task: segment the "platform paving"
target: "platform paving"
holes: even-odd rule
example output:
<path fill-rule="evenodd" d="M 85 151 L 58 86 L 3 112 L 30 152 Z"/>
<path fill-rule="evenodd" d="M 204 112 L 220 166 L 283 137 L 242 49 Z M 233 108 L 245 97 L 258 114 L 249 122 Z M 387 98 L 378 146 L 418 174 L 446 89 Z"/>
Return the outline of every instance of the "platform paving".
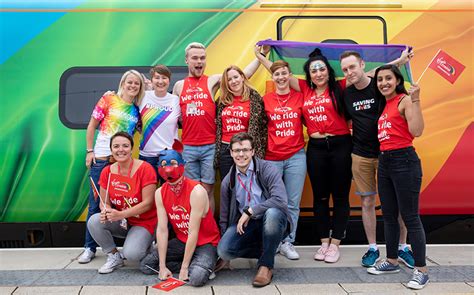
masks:
<path fill-rule="evenodd" d="M 261 289 L 251 288 L 251 282 L 256 272 L 256 260 L 238 259 L 231 262 L 231 270 L 224 270 L 218 273 L 216 278 L 203 287 L 199 288 L 184 286 L 169 292 L 162 292 L 151 287 L 159 282 L 156 275 L 149 276 L 141 274 L 137 269 L 137 263 L 126 262 L 126 266 L 107 275 L 98 274 L 97 270 L 105 261 L 105 255 L 99 252 L 94 260 L 88 264 L 78 264 L 77 259 L 82 250 L 78 248 L 58 249 L 0 249 L 0 294 L 99 294 L 207 294 L 211 295 L 228 294 L 353 294 L 474 294 L 474 245 L 427 245 L 427 257 L 431 283 L 421 291 L 409 290 L 405 285 L 411 276 L 412 270 L 402 266 L 402 271 L 397 274 L 378 276 L 370 275 L 359 263 L 366 246 L 341 246 L 342 257 L 338 263 L 332 264 L 314 261 L 312 257 L 317 247 L 296 247 L 301 256 L 301 260 L 291 261 L 279 255 L 276 256 L 274 278 L 271 285 Z M 382 246 L 381 250 L 382 256 L 385 252 Z"/>

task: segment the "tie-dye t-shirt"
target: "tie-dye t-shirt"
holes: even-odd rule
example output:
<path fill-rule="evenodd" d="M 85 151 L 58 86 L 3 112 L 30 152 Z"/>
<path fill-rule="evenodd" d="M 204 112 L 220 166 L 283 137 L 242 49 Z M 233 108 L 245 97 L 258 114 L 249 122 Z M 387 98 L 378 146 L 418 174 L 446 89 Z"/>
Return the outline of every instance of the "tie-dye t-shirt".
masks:
<path fill-rule="evenodd" d="M 175 139 L 178 139 L 178 121 L 181 113 L 178 96 L 168 93 L 163 97 L 157 97 L 153 91 L 146 91 L 145 96 L 142 101 L 139 108 L 142 122 L 142 135 L 140 141 L 140 155 L 148 157 L 157 157 L 158 153 L 166 148 L 171 148 Z"/>
<path fill-rule="evenodd" d="M 93 110 L 92 117 L 97 120 L 100 121 L 98 134 L 94 148 L 95 157 L 103 157 L 111 155 L 110 146 L 109 148 L 110 139 L 114 134 L 120 131 L 124 131 L 133 136 L 134 131 L 139 120 L 139 112 L 138 107 L 131 103 L 126 102 L 116 95 L 112 95 L 108 96 L 103 96 L 98 102 Z"/>

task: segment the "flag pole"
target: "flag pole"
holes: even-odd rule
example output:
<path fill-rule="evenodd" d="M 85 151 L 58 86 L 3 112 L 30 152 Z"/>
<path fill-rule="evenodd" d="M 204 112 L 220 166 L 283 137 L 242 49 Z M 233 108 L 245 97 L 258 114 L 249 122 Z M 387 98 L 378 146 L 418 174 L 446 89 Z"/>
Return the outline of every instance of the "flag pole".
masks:
<path fill-rule="evenodd" d="M 111 176 L 111 172 L 110 171 L 108 178 L 106 193 L 106 197 L 104 198 L 106 198 L 104 204 L 104 209 L 106 212 L 106 203 L 108 199 L 109 191 L 110 180 Z"/>
<path fill-rule="evenodd" d="M 431 60 L 425 68 L 424 70 L 417 81 L 416 84 L 419 84 L 419 82 L 431 64 L 434 60 L 441 50 L 442 49 L 439 49 L 436 54 L 435 54 Z"/>

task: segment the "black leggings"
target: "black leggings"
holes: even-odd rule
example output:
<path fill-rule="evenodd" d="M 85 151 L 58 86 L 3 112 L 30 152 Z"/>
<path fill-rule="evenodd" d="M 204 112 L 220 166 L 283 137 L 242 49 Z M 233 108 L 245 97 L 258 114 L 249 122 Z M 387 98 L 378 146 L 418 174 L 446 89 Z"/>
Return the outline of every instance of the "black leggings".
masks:
<path fill-rule="evenodd" d="M 340 240 L 344 238 L 350 212 L 349 195 L 352 175 L 351 170 L 352 158 L 351 160 L 352 142 L 351 135 L 342 135 L 340 136 L 332 136 L 321 139 L 310 138 L 307 150 L 307 170 L 311 182 L 313 193 L 313 208 L 316 219 L 318 232 L 320 239 L 331 237 Z M 332 221 L 332 233 L 330 236 L 330 219 L 329 198 L 331 194 L 333 198 L 333 207 L 334 209 Z"/>

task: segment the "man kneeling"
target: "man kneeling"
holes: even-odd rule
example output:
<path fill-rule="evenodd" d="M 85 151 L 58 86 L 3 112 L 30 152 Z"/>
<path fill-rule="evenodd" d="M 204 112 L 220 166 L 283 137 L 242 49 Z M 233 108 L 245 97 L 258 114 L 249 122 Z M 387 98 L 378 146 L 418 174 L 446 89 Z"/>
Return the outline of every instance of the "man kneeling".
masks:
<path fill-rule="evenodd" d="M 190 286 L 202 286 L 207 282 L 215 266 L 217 258 L 217 251 L 216 247 L 219 241 L 219 231 L 209 206 L 209 201 L 206 190 L 196 181 L 184 177 L 184 161 L 181 154 L 182 145 L 176 140 L 172 150 L 165 150 L 160 153 L 158 165 L 159 175 L 167 181 L 156 191 L 155 198 L 158 219 L 157 234 L 157 243 L 158 253 L 154 250 L 141 261 L 140 268 L 145 274 L 153 274 L 153 269 L 159 268 L 159 279 L 164 280 L 172 276 L 172 272 L 179 272 L 179 279 L 187 281 Z M 171 224 L 176 237 L 168 242 L 168 220 Z"/>
<path fill-rule="evenodd" d="M 218 256 L 225 261 L 240 257 L 245 258 L 258 258 L 258 271 L 253 282 L 253 287 L 262 287 L 271 283 L 276 249 L 289 230 L 290 221 L 287 206 L 287 196 L 282 177 L 277 168 L 267 161 L 254 157 L 253 139 L 248 133 L 238 133 L 232 137 L 230 143 L 231 155 L 234 161 L 234 165 L 221 183 L 220 216 L 219 224 L 223 235 L 218 247 Z"/>

